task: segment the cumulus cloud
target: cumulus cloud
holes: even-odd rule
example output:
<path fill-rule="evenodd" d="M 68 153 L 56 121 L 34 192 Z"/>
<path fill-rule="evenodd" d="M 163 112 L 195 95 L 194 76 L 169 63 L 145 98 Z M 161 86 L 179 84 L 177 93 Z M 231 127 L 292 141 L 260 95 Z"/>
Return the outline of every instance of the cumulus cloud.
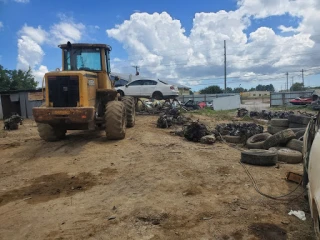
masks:
<path fill-rule="evenodd" d="M 272 76 L 276 78 L 283 75 L 283 72 L 312 67 L 319 61 L 315 51 L 320 50 L 320 4 L 318 0 L 298 0 L 294 1 L 288 0 L 238 0 L 238 8 L 234 11 L 221 11 L 209 13 L 196 13 L 193 19 L 193 26 L 188 36 L 180 21 L 171 17 L 168 13 L 133 13 L 129 19 L 111 29 L 106 30 L 107 35 L 123 44 L 129 55 L 127 66 L 140 65 L 141 73 L 158 78 L 170 78 L 194 85 L 195 81 L 203 79 L 215 79 L 223 76 L 223 64 L 224 60 L 223 41 L 227 40 L 227 69 L 229 77 L 237 77 L 244 81 L 252 81 L 258 77 L 265 80 Z M 248 28 L 251 24 L 252 19 L 262 19 L 272 16 L 281 16 L 288 15 L 299 20 L 298 27 L 280 25 L 278 29 L 283 33 L 291 33 L 283 36 L 276 33 L 275 29 L 265 26 L 248 33 Z"/>
<path fill-rule="evenodd" d="M 43 50 L 43 46 L 47 45 L 56 46 L 61 43 L 66 43 L 67 41 L 76 42 L 82 38 L 85 27 L 82 23 L 76 23 L 70 18 L 65 17 L 64 15 L 60 15 L 60 22 L 54 24 L 47 30 L 43 29 L 41 26 L 35 27 L 24 25 L 18 32 L 19 37 L 18 42 L 18 47 L 17 68 L 19 69 L 26 70 L 30 67 L 33 71 L 36 80 L 41 84 L 43 76 L 48 70 L 47 66 L 42 65 L 43 57 L 44 59 L 45 54 Z"/>

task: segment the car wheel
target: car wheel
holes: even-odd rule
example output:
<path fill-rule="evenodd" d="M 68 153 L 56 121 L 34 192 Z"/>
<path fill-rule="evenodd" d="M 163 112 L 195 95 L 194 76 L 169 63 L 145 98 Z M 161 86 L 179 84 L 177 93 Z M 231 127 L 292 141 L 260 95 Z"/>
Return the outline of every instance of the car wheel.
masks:
<path fill-rule="evenodd" d="M 163 94 L 162 93 L 157 91 L 158 92 L 154 92 L 152 96 L 153 99 L 159 100 L 163 100 Z"/>
<path fill-rule="evenodd" d="M 122 98 L 124 96 L 124 92 L 120 90 L 118 92 Z"/>

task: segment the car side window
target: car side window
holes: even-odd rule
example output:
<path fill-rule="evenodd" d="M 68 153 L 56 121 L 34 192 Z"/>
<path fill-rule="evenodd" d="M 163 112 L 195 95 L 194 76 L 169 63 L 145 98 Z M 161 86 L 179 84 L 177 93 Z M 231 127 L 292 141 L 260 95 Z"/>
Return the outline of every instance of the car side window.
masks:
<path fill-rule="evenodd" d="M 157 82 L 153 80 L 143 80 L 143 85 L 149 85 L 147 86 L 153 85 L 157 85 Z"/>
<path fill-rule="evenodd" d="M 136 86 L 143 85 L 143 81 L 142 80 L 138 80 L 133 82 L 128 84 L 128 86 Z"/>

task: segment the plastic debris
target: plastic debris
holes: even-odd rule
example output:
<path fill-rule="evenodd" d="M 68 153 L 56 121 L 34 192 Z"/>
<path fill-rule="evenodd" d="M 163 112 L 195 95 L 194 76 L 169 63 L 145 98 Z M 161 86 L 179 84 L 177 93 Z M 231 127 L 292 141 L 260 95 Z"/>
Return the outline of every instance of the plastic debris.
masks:
<path fill-rule="evenodd" d="M 298 210 L 299 211 L 295 211 L 291 210 L 288 214 L 289 215 L 293 215 L 300 219 L 301 220 L 305 221 L 306 219 L 306 217 L 304 211 Z"/>

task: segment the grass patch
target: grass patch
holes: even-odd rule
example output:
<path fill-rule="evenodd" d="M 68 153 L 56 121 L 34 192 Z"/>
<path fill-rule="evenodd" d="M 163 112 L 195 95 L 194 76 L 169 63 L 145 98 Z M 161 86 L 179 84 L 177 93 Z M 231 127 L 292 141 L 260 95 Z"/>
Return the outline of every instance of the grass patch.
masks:
<path fill-rule="evenodd" d="M 304 105 L 300 106 L 282 106 L 274 107 L 270 107 L 270 110 L 275 111 L 291 111 L 289 110 L 294 111 L 294 110 L 315 111 L 312 108 L 312 106 L 308 105 Z"/>
<path fill-rule="evenodd" d="M 216 111 L 208 108 L 204 108 L 197 111 L 192 111 L 191 114 L 194 115 L 201 115 L 205 116 L 212 117 L 218 120 L 232 120 L 236 115 L 236 110 L 220 110 Z"/>

